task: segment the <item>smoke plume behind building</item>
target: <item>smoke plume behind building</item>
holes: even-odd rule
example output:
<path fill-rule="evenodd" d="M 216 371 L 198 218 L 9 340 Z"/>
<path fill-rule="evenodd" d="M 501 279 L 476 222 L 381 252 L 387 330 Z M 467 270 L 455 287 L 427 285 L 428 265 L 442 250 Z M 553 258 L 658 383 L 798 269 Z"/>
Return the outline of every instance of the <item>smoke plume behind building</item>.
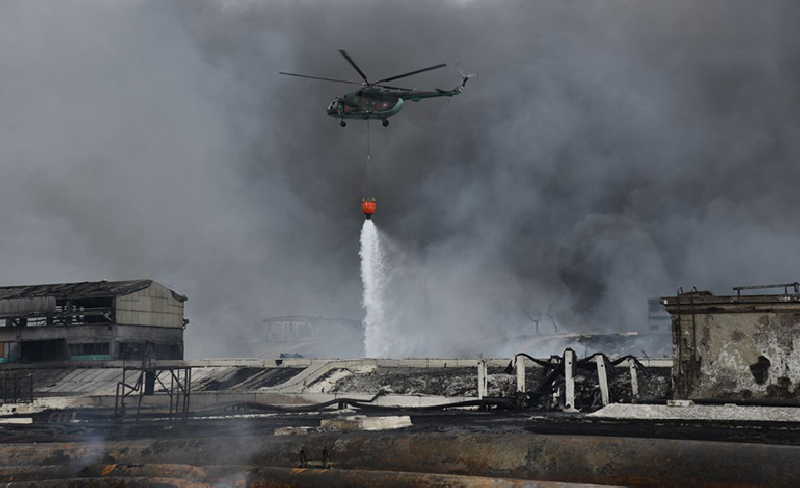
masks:
<path fill-rule="evenodd" d="M 259 324 L 264 317 L 297 314 L 361 318 L 358 238 L 362 218 L 357 205 L 364 191 L 379 199 L 378 225 L 390 246 L 394 273 L 387 289 L 395 316 L 410 339 L 397 355 L 492 353 L 518 335 L 532 333 L 535 318 L 552 316 L 565 331 L 637 330 L 645 325 L 648 297 L 669 294 L 682 284 L 721 289 L 737 284 L 797 280 L 792 253 L 800 244 L 794 209 L 798 199 L 800 140 L 800 7 L 794 2 L 495 2 L 243 1 L 17 2 L 0 5 L 0 222 L 0 261 L 4 284 L 154 278 L 189 296 L 187 350 L 190 356 L 258 354 Z M 323 112 L 328 102 L 349 87 L 277 76 L 279 69 L 353 79 L 355 75 L 334 49 L 345 47 L 373 78 L 447 61 L 449 68 L 402 80 L 400 86 L 452 88 L 459 82 L 455 64 L 478 74 L 461 97 L 408 105 L 387 130 L 374 123 L 369 187 L 365 188 L 366 125 L 355 121 L 343 129 Z"/>

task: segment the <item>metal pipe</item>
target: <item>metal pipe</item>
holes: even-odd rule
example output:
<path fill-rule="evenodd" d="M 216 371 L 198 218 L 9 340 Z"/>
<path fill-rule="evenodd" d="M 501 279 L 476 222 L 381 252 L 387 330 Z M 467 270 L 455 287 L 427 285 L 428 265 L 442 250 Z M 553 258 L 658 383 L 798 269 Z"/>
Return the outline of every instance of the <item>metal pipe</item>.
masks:
<path fill-rule="evenodd" d="M 209 453 L 213 453 L 213 463 L 229 465 L 240 465 L 256 461 L 263 466 L 282 466 L 290 470 L 297 462 L 296 454 L 303 447 L 312 447 L 310 461 L 321 461 L 321 445 L 334 446 L 329 458 L 337 469 L 408 471 L 447 474 L 457 469 L 464 474 L 493 477 L 511 476 L 536 480 L 545 479 L 576 483 L 604 483 L 646 487 L 686 486 L 795 487 L 800 476 L 800 464 L 795 462 L 800 454 L 800 446 L 741 442 L 722 442 L 676 439 L 625 437 L 622 429 L 619 437 L 601 437 L 582 434 L 578 429 L 576 435 L 547 435 L 533 432 L 401 432 L 377 435 L 373 432 L 276 437 L 260 435 L 236 438 L 199 438 L 188 442 L 184 439 L 153 439 L 134 442 L 76 443 L 47 443 L 0 445 L 0 465 L 45 465 L 55 462 L 78 465 L 89 456 L 98 459 L 109 455 L 119 464 L 177 463 L 202 465 L 209 461 Z"/>
<path fill-rule="evenodd" d="M 50 486 L 129 487 L 149 486 L 171 486 L 183 488 L 195 488 L 215 486 L 218 481 L 250 488 L 294 487 L 298 488 L 323 486 L 327 487 L 378 486 L 389 488 L 396 487 L 481 488 L 490 486 L 496 488 L 552 488 L 593 487 L 599 485 L 594 485 L 461 475 L 351 469 L 346 470 L 336 469 L 236 466 L 231 468 L 159 464 L 131 465 L 92 465 L 85 467 L 59 466 L 21 467 L 0 468 L 0 480 L 10 488 Z"/>
<path fill-rule="evenodd" d="M 383 488 L 429 487 L 444 488 L 548 488 L 595 487 L 599 485 L 594 485 L 502 478 L 409 472 L 387 471 L 323 469 L 298 469 L 268 467 L 257 469 L 251 472 L 246 485 L 250 488 L 314 488 L 322 486 L 330 488 L 348 488 L 356 486 L 379 486 Z"/>

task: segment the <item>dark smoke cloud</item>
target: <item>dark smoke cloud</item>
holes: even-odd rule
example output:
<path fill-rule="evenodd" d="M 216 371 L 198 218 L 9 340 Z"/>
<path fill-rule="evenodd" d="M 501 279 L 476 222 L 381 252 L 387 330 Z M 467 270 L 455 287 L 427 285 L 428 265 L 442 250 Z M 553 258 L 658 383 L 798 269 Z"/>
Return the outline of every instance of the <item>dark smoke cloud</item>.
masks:
<path fill-rule="evenodd" d="M 366 125 L 353 122 L 344 130 L 322 113 L 329 100 L 343 91 L 341 86 L 277 76 L 279 69 L 354 78 L 335 48 L 346 47 L 371 76 L 380 77 L 443 61 L 478 73 L 462 97 L 411 104 L 385 128 L 372 124 L 373 161 L 367 192 L 379 198 L 378 224 L 390 241 L 397 267 L 389 293 L 408 340 L 398 342 L 398 355 L 504 353 L 518 334 L 531 332 L 530 316 L 555 315 L 564 330 L 635 330 L 643 327 L 647 297 L 671 293 L 682 284 L 722 290 L 735 284 L 797 280 L 792 252 L 800 243 L 794 210 L 798 203 L 800 120 L 800 8 L 793 2 L 495 2 L 241 1 L 210 0 L 187 2 L 4 2 L 0 9 L 0 222 L 0 259 L 5 283 L 152 277 L 190 296 L 189 355 L 259 354 L 258 319 L 291 313 L 361 317 L 357 246 L 361 219 L 356 206 L 365 188 Z M 459 81 L 455 68 L 406 79 L 404 86 L 450 88 Z"/>

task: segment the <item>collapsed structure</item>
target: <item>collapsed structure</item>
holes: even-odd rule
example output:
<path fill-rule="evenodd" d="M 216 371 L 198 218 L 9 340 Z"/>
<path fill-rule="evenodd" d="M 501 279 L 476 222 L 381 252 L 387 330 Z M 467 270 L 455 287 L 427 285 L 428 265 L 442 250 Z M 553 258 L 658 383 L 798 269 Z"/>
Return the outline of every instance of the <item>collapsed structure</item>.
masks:
<path fill-rule="evenodd" d="M 0 362 L 28 362 L 80 360 L 142 359 L 146 356 L 156 359 L 183 359 L 183 332 L 188 320 L 184 318 L 184 305 L 188 298 L 152 280 L 133 280 L 129 281 L 107 281 L 0 287 Z"/>

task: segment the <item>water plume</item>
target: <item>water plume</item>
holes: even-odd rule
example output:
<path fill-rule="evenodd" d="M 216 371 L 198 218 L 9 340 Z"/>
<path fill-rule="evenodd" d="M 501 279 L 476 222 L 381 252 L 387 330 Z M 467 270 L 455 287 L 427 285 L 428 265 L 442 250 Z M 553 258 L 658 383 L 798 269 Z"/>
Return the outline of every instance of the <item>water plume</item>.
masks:
<path fill-rule="evenodd" d="M 361 231 L 360 242 L 361 274 L 363 289 L 362 305 L 365 312 L 364 322 L 365 330 L 365 352 L 367 357 L 386 357 L 389 352 L 389 340 L 386 321 L 385 298 L 384 294 L 387 278 L 387 268 L 384 253 L 382 249 L 380 235 L 377 228 L 371 220 L 365 220 Z"/>

